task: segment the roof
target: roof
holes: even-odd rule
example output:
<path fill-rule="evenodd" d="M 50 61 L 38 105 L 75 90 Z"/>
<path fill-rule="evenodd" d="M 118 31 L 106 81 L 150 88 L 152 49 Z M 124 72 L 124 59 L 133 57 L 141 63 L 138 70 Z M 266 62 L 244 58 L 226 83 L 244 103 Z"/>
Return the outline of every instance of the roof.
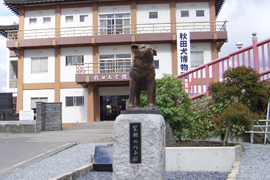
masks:
<path fill-rule="evenodd" d="M 4 4 L 12 11 L 17 15 L 19 15 L 19 7 L 21 6 L 37 4 L 49 4 L 65 2 L 77 2 L 90 1 L 92 2 L 97 1 L 102 1 L 100 0 L 4 0 Z M 220 12 L 223 5 L 226 0 L 215 0 L 215 11 L 216 17 L 218 16 L 219 12 Z"/>
<path fill-rule="evenodd" d="M 13 24 L 15 25 L 0 25 L 0 35 L 5 36 L 3 37 L 7 38 L 7 30 L 18 30 L 18 24 Z"/>

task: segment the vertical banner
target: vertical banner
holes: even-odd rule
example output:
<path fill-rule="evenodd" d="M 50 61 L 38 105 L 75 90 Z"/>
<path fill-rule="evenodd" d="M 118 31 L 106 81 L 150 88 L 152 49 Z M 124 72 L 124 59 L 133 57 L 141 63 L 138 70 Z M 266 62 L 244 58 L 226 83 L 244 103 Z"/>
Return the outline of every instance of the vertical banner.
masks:
<path fill-rule="evenodd" d="M 178 74 L 181 74 L 190 70 L 190 32 L 187 30 L 177 30 L 177 52 L 178 70 Z"/>
<path fill-rule="evenodd" d="M 141 123 L 130 123 L 130 163 L 141 163 Z"/>

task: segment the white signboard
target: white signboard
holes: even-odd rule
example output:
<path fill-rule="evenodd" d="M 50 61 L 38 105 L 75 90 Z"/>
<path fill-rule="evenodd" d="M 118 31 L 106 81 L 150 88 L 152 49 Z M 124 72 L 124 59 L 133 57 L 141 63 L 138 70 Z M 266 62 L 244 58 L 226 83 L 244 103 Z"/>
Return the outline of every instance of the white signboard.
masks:
<path fill-rule="evenodd" d="M 186 30 L 177 30 L 177 49 L 178 67 L 178 74 L 181 74 L 190 70 L 190 36 L 190 32 Z"/>
<path fill-rule="evenodd" d="M 34 120 L 34 111 L 32 110 L 20 110 L 19 113 L 19 120 Z"/>

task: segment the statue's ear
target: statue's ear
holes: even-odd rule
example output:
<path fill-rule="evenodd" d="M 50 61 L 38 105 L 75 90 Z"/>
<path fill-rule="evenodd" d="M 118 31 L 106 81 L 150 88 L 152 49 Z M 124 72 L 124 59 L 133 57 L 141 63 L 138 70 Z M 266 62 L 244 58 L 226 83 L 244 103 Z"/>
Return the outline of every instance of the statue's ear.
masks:
<path fill-rule="evenodd" d="M 138 52 L 139 46 L 138 44 L 132 44 L 131 47 L 132 51 L 137 52 Z"/>
<path fill-rule="evenodd" d="M 157 53 L 155 49 L 153 49 L 153 55 L 156 56 L 157 56 Z"/>

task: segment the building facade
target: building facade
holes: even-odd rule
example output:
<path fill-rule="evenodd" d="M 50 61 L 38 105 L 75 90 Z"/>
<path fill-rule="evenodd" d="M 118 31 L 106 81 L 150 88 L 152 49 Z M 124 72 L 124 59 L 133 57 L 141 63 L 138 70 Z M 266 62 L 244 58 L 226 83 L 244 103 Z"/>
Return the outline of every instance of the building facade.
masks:
<path fill-rule="evenodd" d="M 154 58 L 157 78 L 161 78 L 164 73 L 178 76 L 177 43 L 176 30 L 186 30 L 190 32 L 190 69 L 218 58 L 218 52 L 223 44 L 227 40 L 226 21 L 218 22 L 216 18 L 225 0 L 160 0 L 154 1 L 144 0 L 87 1 L 83 0 L 41 1 L 23 1 L 5 0 L 6 5 L 19 16 L 19 23 L 18 30 L 8 30 L 6 35 L 7 39 L 7 47 L 10 51 L 8 75 L 8 91 L 13 93 L 16 98 L 16 111 L 35 109 L 36 101 L 49 102 L 62 102 L 62 118 L 64 126 L 79 123 L 112 120 L 125 108 L 129 93 L 129 69 L 134 55 L 130 49 L 131 44 L 148 44 L 155 48 L 158 54 Z"/>

